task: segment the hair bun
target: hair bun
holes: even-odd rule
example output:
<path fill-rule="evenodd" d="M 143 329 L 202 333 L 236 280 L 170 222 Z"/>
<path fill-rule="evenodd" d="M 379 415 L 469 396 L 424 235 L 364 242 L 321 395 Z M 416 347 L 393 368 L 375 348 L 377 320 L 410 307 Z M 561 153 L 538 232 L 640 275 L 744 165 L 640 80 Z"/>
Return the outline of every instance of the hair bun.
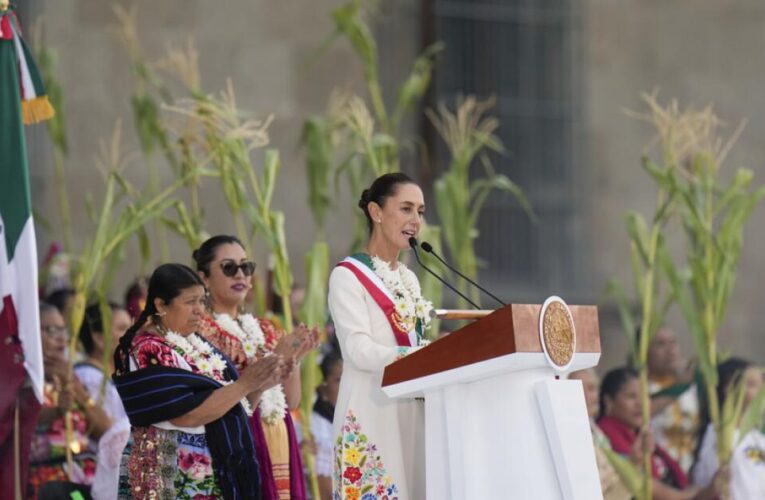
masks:
<path fill-rule="evenodd" d="M 358 205 L 365 213 L 367 209 L 367 205 L 369 204 L 371 194 L 370 189 L 365 189 L 362 193 Z"/>
<path fill-rule="evenodd" d="M 192 253 L 192 258 L 198 265 L 199 261 L 199 249 L 195 249 Z"/>

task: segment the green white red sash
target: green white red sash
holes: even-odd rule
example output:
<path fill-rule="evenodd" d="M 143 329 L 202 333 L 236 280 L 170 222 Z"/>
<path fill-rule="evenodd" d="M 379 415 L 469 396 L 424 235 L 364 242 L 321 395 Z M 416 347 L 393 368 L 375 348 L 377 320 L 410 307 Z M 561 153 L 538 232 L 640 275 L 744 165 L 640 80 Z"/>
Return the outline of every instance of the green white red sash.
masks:
<path fill-rule="evenodd" d="M 351 271 L 369 293 L 382 310 L 392 329 L 398 345 L 401 346 L 413 346 L 412 336 L 416 339 L 416 331 L 410 332 L 405 330 L 402 324 L 400 315 L 396 310 L 395 304 L 391 293 L 380 278 L 374 271 L 371 260 L 367 254 L 355 254 L 348 257 L 336 265 L 345 268 Z"/>

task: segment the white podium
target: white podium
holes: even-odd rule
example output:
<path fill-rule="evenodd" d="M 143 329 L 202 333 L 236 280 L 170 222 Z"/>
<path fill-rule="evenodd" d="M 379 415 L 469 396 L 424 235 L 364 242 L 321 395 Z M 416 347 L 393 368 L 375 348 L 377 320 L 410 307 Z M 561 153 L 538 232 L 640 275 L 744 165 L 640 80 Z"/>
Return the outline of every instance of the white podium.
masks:
<path fill-rule="evenodd" d="M 575 337 L 565 366 L 557 365 L 547 352 L 560 346 L 540 332 L 542 306 L 514 304 L 496 311 L 388 366 L 383 377 L 383 390 L 391 398 L 425 397 L 426 483 L 428 500 L 494 499 L 541 500 L 554 499 L 599 500 L 602 495 L 581 381 L 564 380 L 563 373 L 597 365 L 600 355 L 597 310 L 595 306 L 572 306 L 566 310 L 575 328 Z"/>

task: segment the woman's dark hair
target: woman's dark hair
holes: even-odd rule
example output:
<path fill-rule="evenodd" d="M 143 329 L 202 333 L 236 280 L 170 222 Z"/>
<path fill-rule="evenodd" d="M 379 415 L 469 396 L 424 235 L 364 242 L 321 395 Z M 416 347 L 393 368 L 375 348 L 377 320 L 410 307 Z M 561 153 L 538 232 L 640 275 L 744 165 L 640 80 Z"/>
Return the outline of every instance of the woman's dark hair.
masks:
<path fill-rule="evenodd" d="M 91 355 L 95 347 L 93 338 L 95 334 L 103 335 L 104 330 L 103 319 L 101 312 L 100 304 L 92 304 L 86 308 L 82 324 L 80 330 L 79 338 L 87 355 Z M 120 310 L 126 310 L 125 308 L 111 301 L 108 304 L 112 312 Z"/>
<path fill-rule="evenodd" d="M 716 391 L 719 407 L 721 408 L 730 391 L 743 376 L 746 370 L 752 366 L 751 361 L 736 357 L 732 357 L 717 365 L 718 379 L 718 383 L 716 387 Z M 707 428 L 711 422 L 711 418 L 709 409 L 708 398 L 703 391 L 699 391 L 699 401 L 700 413 L 699 424 L 697 431 L 696 448 L 694 452 L 694 462 L 693 467 L 695 467 Z"/>
<path fill-rule="evenodd" d="M 319 366 L 322 374 L 323 381 L 326 381 L 333 367 L 338 363 L 343 361 L 340 353 L 333 350 L 326 354 L 322 360 Z"/>
<path fill-rule="evenodd" d="M 156 307 L 154 302 L 156 298 L 162 299 L 165 303 L 169 303 L 175 298 L 180 295 L 183 290 L 196 286 L 205 286 L 199 275 L 186 265 L 174 263 L 159 265 L 152 274 L 149 281 L 147 298 L 145 307 L 134 323 L 120 340 L 114 354 L 114 360 L 116 371 L 123 373 L 128 371 L 129 363 L 129 352 L 133 339 L 151 316 L 157 313 Z"/>
<path fill-rule="evenodd" d="M 379 177 L 372 183 L 370 187 L 362 192 L 358 205 L 362 210 L 366 217 L 370 234 L 374 225 L 368 209 L 369 202 L 374 202 L 383 207 L 387 198 L 396 194 L 398 184 L 417 184 L 407 175 L 400 172 L 385 174 Z"/>
<path fill-rule="evenodd" d="M 638 377 L 637 371 L 630 367 L 622 367 L 611 370 L 607 373 L 602 380 L 599 395 L 599 405 L 598 418 L 605 416 L 605 398 L 608 397 L 613 400 L 626 383 Z"/>
<path fill-rule="evenodd" d="M 237 237 L 228 235 L 217 235 L 208 239 L 201 244 L 199 248 L 193 251 L 192 256 L 196 264 L 196 270 L 202 272 L 208 277 L 210 273 L 210 264 L 214 261 L 216 252 L 218 247 L 225 244 L 237 244 L 243 248 L 245 247 Z"/>
<path fill-rule="evenodd" d="M 66 303 L 69 298 L 75 295 L 75 290 L 71 288 L 62 288 L 57 290 L 56 290 L 48 295 L 45 300 L 49 304 L 55 306 L 62 315 L 65 314 Z"/>
<path fill-rule="evenodd" d="M 59 312 L 59 314 L 63 314 L 55 305 L 43 300 L 39 301 L 39 313 L 41 317 L 45 314 L 49 312 L 54 311 Z"/>

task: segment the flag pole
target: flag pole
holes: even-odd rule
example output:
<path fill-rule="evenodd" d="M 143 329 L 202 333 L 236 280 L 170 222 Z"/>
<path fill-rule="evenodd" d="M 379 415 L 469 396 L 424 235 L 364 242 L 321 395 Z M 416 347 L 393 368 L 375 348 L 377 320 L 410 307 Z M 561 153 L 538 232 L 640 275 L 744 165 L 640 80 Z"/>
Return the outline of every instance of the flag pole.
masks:
<path fill-rule="evenodd" d="M 19 408 L 20 402 L 18 393 L 17 391 L 14 413 L 14 480 L 15 488 L 14 486 L 16 500 L 22 500 L 21 471 L 22 464 L 21 463 L 20 436 Z M 0 0 L 0 9 L 2 6 L 2 0 Z"/>

